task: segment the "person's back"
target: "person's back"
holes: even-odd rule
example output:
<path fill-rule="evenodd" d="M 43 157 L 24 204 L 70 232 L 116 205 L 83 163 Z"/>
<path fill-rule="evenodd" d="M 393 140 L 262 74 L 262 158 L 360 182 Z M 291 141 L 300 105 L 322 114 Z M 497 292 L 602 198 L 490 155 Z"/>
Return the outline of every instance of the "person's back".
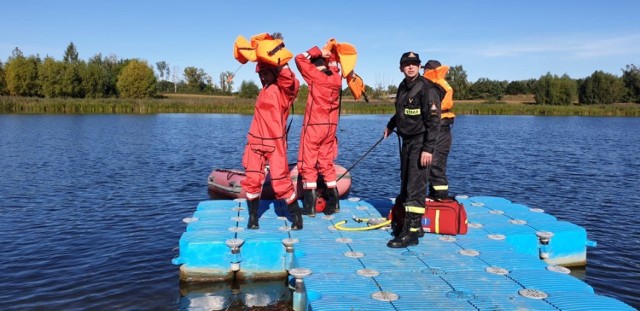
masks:
<path fill-rule="evenodd" d="M 279 70 L 275 71 L 265 70 L 265 75 L 274 75 L 273 81 L 269 83 L 262 81 L 263 87 L 259 92 L 256 100 L 254 117 L 249 130 L 249 135 L 265 139 L 278 139 L 286 136 L 286 121 L 289 115 L 291 104 L 297 94 L 299 87 L 299 82 L 296 78 L 294 73 L 287 65 Z M 266 68 L 268 65 L 259 62 L 258 66 Z"/>
<path fill-rule="evenodd" d="M 339 115 L 339 100 L 342 83 L 342 79 L 336 65 L 327 66 L 326 61 L 321 58 L 307 59 L 300 54 L 296 58 L 296 64 L 298 69 L 309 88 L 309 94 L 306 102 L 304 124 L 311 126 L 337 126 Z"/>
<path fill-rule="evenodd" d="M 308 85 L 309 90 L 301 132 L 298 159 L 298 168 L 303 180 L 304 197 L 303 202 L 303 214 L 314 217 L 317 197 L 318 175 L 321 175 L 327 187 L 328 199 L 324 214 L 332 214 L 337 208 L 338 201 L 337 180 L 334 161 L 337 156 L 338 146 L 336 135 L 339 117 L 340 92 L 342 85 L 342 80 L 335 55 L 332 51 L 314 46 L 305 53 L 299 54 L 294 58 L 298 69 Z"/>

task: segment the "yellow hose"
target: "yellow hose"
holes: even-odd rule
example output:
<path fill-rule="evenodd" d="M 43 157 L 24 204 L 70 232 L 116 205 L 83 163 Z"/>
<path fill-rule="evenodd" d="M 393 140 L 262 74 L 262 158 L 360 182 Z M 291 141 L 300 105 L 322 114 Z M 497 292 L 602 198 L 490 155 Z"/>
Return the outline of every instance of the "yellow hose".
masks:
<path fill-rule="evenodd" d="M 342 227 L 343 224 L 347 223 L 347 220 L 343 220 L 335 224 L 334 226 L 337 230 L 348 231 L 362 231 L 378 229 L 379 228 L 390 225 L 391 221 L 392 220 L 388 220 L 374 225 L 362 227 L 355 227 L 351 228 L 347 227 Z"/>

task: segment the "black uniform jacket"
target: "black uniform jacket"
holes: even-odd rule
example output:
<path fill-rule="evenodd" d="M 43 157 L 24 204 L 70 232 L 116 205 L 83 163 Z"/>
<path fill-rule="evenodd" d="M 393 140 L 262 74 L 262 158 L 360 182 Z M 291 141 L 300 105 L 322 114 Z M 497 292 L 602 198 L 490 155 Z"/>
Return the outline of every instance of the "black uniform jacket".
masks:
<path fill-rule="evenodd" d="M 397 133 L 404 139 L 409 139 L 418 135 L 424 135 L 422 150 L 433 154 L 436 143 L 437 137 L 437 130 L 440 124 L 441 101 L 444 95 L 444 90 L 440 87 L 422 76 L 418 76 L 413 80 L 408 82 L 406 78 L 400 83 L 396 97 L 395 104 L 396 111 L 394 117 L 393 115 L 386 126 L 391 130 L 397 127 Z"/>

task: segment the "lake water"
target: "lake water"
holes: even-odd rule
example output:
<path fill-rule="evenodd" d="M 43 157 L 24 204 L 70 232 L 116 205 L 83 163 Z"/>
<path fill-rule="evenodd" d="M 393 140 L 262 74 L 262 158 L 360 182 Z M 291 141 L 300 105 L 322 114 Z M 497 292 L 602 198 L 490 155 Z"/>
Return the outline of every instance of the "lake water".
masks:
<path fill-rule="evenodd" d="M 170 260 L 176 256 L 178 241 L 186 226 L 181 219 L 192 216 L 198 202 L 209 199 L 206 178 L 213 168 L 241 168 L 241 157 L 251 116 L 205 114 L 162 114 L 158 115 L 0 115 L 0 255 L 0 309 L 60 309 L 176 310 L 183 305 L 177 267 Z M 531 207 L 541 208 L 560 219 L 586 227 L 589 239 L 598 242 L 597 248 L 588 248 L 588 264 L 585 270 L 575 273 L 601 294 L 617 298 L 640 309 L 640 221 L 636 214 L 640 211 L 640 118 L 496 116 L 459 116 L 453 129 L 454 141 L 448 168 L 451 192 L 455 194 L 500 196 Z M 395 197 L 399 188 L 398 140 L 393 136 L 381 143 L 352 170 L 353 180 L 351 195 L 366 199 Z M 342 116 L 338 134 L 340 145 L 338 163 L 348 168 L 380 139 L 388 116 L 372 115 Z M 296 159 L 301 118 L 295 116 L 290 134 L 290 160 Z"/>

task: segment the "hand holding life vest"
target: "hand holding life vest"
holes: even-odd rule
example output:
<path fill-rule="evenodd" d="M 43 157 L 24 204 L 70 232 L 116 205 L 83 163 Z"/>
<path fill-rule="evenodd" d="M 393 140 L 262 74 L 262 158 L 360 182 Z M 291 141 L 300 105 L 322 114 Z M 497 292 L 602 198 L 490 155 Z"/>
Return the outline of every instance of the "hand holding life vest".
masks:
<path fill-rule="evenodd" d="M 340 64 L 342 72 L 342 76 L 346 78 L 351 74 L 355 67 L 357 59 L 357 52 L 354 46 L 351 44 L 343 42 L 337 42 L 334 38 L 330 38 L 324 48 L 325 49 L 331 51 L 336 55 L 337 60 Z"/>
<path fill-rule="evenodd" d="M 286 64 L 293 58 L 293 54 L 286 48 L 282 39 L 274 39 L 269 33 L 262 33 L 251 37 L 250 41 L 246 40 L 243 36 L 239 35 L 234 43 L 234 58 L 244 65 L 247 61 L 258 62 L 264 62 L 276 66 L 282 66 Z"/>
<path fill-rule="evenodd" d="M 335 39 L 336 38 L 330 38 L 327 42 L 324 47 L 324 49 L 331 51 L 333 51 L 338 43 L 337 42 Z"/>
<path fill-rule="evenodd" d="M 368 98 L 365 92 L 365 86 L 361 77 L 357 75 L 354 71 L 357 59 L 357 49 L 351 44 L 343 42 L 337 42 L 335 38 L 331 38 L 327 42 L 323 49 L 331 51 L 333 52 L 341 66 L 342 75 L 347 81 L 348 86 L 355 100 L 359 100 L 363 95 L 368 104 Z"/>

